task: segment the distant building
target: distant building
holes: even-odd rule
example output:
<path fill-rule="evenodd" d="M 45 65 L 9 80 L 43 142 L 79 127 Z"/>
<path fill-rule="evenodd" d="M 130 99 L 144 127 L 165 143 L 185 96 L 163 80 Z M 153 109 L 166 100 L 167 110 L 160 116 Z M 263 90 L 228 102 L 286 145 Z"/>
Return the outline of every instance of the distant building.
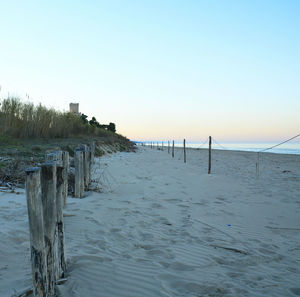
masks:
<path fill-rule="evenodd" d="M 79 113 L 79 103 L 70 103 L 69 105 L 70 109 L 70 113 L 80 114 Z"/>

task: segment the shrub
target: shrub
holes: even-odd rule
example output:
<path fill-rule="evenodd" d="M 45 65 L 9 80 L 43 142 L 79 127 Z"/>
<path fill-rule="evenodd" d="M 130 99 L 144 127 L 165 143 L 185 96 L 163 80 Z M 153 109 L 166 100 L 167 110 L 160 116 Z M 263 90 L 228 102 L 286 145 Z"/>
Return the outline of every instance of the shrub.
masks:
<path fill-rule="evenodd" d="M 40 104 L 35 106 L 31 103 L 23 103 L 17 98 L 8 98 L 1 101 L 0 106 L 0 137 L 35 138 L 60 138 L 76 136 L 104 136 L 108 137 L 113 134 L 113 129 L 108 131 L 100 127 L 101 125 L 93 118 L 97 124 L 93 125 L 89 124 L 86 114 L 79 115 L 67 112 L 60 112 L 53 109 L 50 109 Z"/>

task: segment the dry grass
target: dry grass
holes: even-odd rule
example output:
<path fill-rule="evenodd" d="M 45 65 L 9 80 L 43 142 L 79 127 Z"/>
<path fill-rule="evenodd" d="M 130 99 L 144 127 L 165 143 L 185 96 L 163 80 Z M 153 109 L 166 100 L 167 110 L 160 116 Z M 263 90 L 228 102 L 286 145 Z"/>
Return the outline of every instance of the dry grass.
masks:
<path fill-rule="evenodd" d="M 23 103 L 17 98 L 9 98 L 1 100 L 0 104 L 0 136 L 7 136 L 21 138 L 64 138 L 84 135 L 93 136 L 108 137 L 114 135 L 113 132 L 84 123 L 79 116 L 68 112 L 60 112 L 53 109 L 50 109 L 40 104 L 36 106 L 31 103 Z"/>
<path fill-rule="evenodd" d="M 34 106 L 32 103 L 23 103 L 17 98 L 9 98 L 0 101 L 0 184 L 13 183 L 15 184 L 24 183 L 24 172 L 25 168 L 44 162 L 45 153 L 54 150 L 63 150 L 68 151 L 72 157 L 75 147 L 83 143 L 87 144 L 92 142 L 96 142 L 96 148 L 95 155 L 100 156 L 104 154 L 119 151 L 134 151 L 134 144 L 125 137 L 115 133 L 83 122 L 79 116 L 68 112 L 60 112 L 53 109 L 49 109 L 41 105 Z"/>

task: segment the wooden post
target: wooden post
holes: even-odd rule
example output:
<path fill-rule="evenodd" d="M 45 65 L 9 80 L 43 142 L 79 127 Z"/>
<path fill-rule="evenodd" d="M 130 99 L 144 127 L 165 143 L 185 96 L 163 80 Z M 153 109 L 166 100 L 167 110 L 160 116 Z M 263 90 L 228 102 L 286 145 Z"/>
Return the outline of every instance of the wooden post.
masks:
<path fill-rule="evenodd" d="M 79 149 L 76 149 L 74 155 L 75 175 L 75 191 L 74 196 L 77 198 L 82 198 L 84 194 L 84 178 L 83 159 L 83 151 Z"/>
<path fill-rule="evenodd" d="M 28 168 L 26 171 L 26 191 L 27 205 L 29 221 L 30 236 L 31 254 L 32 270 L 33 288 L 34 296 L 44 297 L 48 297 L 48 289 L 47 262 L 45 244 L 43 210 L 42 200 L 41 183 L 41 169 L 37 167 L 32 168 Z"/>
<path fill-rule="evenodd" d="M 172 156 L 174 159 L 174 141 L 173 139 L 172 150 Z"/>
<path fill-rule="evenodd" d="M 256 176 L 258 179 L 259 175 L 259 152 L 257 152 L 257 156 L 256 169 Z"/>
<path fill-rule="evenodd" d="M 47 263 L 48 290 L 49 295 L 51 296 L 55 295 L 55 282 L 56 280 L 55 275 L 56 269 L 55 264 L 57 260 L 57 234 L 56 230 L 57 222 L 56 197 L 56 166 L 54 162 L 49 162 L 41 165 L 41 187 L 43 210 L 45 242 L 45 248 Z"/>
<path fill-rule="evenodd" d="M 168 155 L 170 152 L 170 141 L 168 141 Z"/>
<path fill-rule="evenodd" d="M 89 150 L 87 146 L 84 147 L 86 147 L 84 153 L 84 165 L 85 181 L 85 190 L 88 190 L 90 182 L 90 154 Z"/>
<path fill-rule="evenodd" d="M 164 149 L 164 145 L 162 140 L 162 152 Z"/>
<path fill-rule="evenodd" d="M 62 164 L 63 152 L 61 151 L 56 151 L 49 153 L 45 155 L 45 161 L 48 162 L 55 162 L 57 164 Z"/>
<path fill-rule="evenodd" d="M 63 151 L 62 156 L 62 160 L 63 170 L 62 174 L 63 180 L 63 198 L 64 204 L 65 206 L 67 202 L 68 190 L 68 183 L 69 165 L 69 152 Z"/>
<path fill-rule="evenodd" d="M 69 153 L 65 151 L 56 151 L 45 155 L 46 162 L 51 162 L 51 161 L 55 162 L 55 164 L 63 167 L 63 174 L 62 172 L 63 178 L 63 192 L 62 192 L 64 204 L 65 206 L 66 202 L 68 193 L 68 182 L 69 162 Z"/>
<path fill-rule="evenodd" d="M 84 178 L 84 188 L 87 189 L 88 189 L 89 183 L 89 165 L 90 165 L 89 161 L 89 157 L 87 145 L 81 145 L 80 148 L 82 149 L 83 153 L 83 160 Z"/>
<path fill-rule="evenodd" d="M 91 158 L 91 163 L 93 164 L 94 163 L 95 149 L 95 142 L 92 142 L 91 146 L 90 144 Z"/>
<path fill-rule="evenodd" d="M 159 143 L 157 141 L 157 151 L 159 148 Z"/>
<path fill-rule="evenodd" d="M 88 152 L 88 188 L 86 189 L 89 189 L 89 186 L 91 182 L 92 168 L 93 163 L 92 160 L 92 154 L 91 147 L 89 147 Z"/>
<path fill-rule="evenodd" d="M 208 170 L 208 174 L 212 173 L 211 172 L 211 136 L 209 136 L 209 155 Z"/>
<path fill-rule="evenodd" d="M 64 239 L 64 234 L 63 213 L 64 199 L 63 195 L 64 189 L 64 182 L 63 175 L 64 167 L 62 166 L 57 166 L 56 170 L 57 180 L 56 202 L 57 218 L 57 226 L 58 238 L 57 251 L 56 280 L 57 280 L 63 277 L 66 270 L 65 250 Z"/>
<path fill-rule="evenodd" d="M 183 143 L 183 147 L 184 159 L 184 163 L 186 163 L 186 141 L 184 138 Z"/>

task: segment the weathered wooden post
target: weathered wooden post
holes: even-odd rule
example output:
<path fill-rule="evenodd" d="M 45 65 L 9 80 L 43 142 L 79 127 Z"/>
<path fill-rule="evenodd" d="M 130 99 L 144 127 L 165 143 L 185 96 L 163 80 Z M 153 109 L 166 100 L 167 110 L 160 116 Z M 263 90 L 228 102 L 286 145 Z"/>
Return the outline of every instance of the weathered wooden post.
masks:
<path fill-rule="evenodd" d="M 91 149 L 89 146 L 86 153 L 87 159 L 87 169 L 88 173 L 87 176 L 87 180 L 86 189 L 89 190 L 89 188 L 91 180 L 92 163 L 91 160 Z"/>
<path fill-rule="evenodd" d="M 68 193 L 68 182 L 69 162 L 69 153 L 65 151 L 54 151 L 56 152 L 49 153 L 45 155 L 46 162 L 52 162 L 50 161 L 56 162 L 54 163 L 63 167 L 63 171 L 62 175 L 63 181 L 63 192 L 62 192 L 64 204 L 65 206 L 66 202 Z"/>
<path fill-rule="evenodd" d="M 57 260 L 57 227 L 57 220 L 56 197 L 56 166 L 54 162 L 49 162 L 41 165 L 41 187 L 42 197 L 43 211 L 45 242 L 45 248 L 47 264 L 48 291 L 49 295 L 50 296 L 56 295 L 55 294 L 56 269 L 55 264 Z"/>
<path fill-rule="evenodd" d="M 30 233 L 31 255 L 32 268 L 33 288 L 34 297 L 49 297 L 48 290 L 47 259 L 46 255 L 43 211 L 42 199 L 41 184 L 41 169 L 37 167 L 32 168 L 28 168 L 26 171 L 26 193 Z"/>
<path fill-rule="evenodd" d="M 184 163 L 186 163 L 186 142 L 185 138 L 183 142 L 184 152 Z"/>
<path fill-rule="evenodd" d="M 62 163 L 63 169 L 62 173 L 63 183 L 63 196 L 64 206 L 67 202 L 68 190 L 68 183 L 69 165 L 69 152 L 63 151 L 62 156 Z"/>
<path fill-rule="evenodd" d="M 174 141 L 173 139 L 172 150 L 172 156 L 174 159 Z"/>
<path fill-rule="evenodd" d="M 208 169 L 208 174 L 212 173 L 211 172 L 211 136 L 209 136 L 209 154 Z"/>
<path fill-rule="evenodd" d="M 259 175 L 259 152 L 257 152 L 257 156 L 256 167 L 256 176 L 258 179 Z"/>
<path fill-rule="evenodd" d="M 79 147 L 82 149 L 83 153 L 83 161 L 84 179 L 84 189 L 87 190 L 89 186 L 90 176 L 90 163 L 89 158 L 90 160 L 89 150 L 87 146 L 87 145 L 84 144 Z"/>
<path fill-rule="evenodd" d="M 93 164 L 94 163 L 95 149 L 95 142 L 92 142 L 90 146 L 91 156 L 91 163 Z"/>
<path fill-rule="evenodd" d="M 64 239 L 64 226 L 63 221 L 64 191 L 64 177 L 63 179 L 64 168 L 63 166 L 57 165 L 56 169 L 57 183 L 56 200 L 57 220 L 57 224 L 58 240 L 57 249 L 58 249 L 57 253 L 56 274 L 56 280 L 57 280 L 63 277 L 66 270 L 65 250 Z"/>
<path fill-rule="evenodd" d="M 45 155 L 45 161 L 48 162 L 53 162 L 61 164 L 62 163 L 63 153 L 62 151 L 56 151 L 49 153 Z"/>
<path fill-rule="evenodd" d="M 74 155 L 75 175 L 75 191 L 74 196 L 77 198 L 82 198 L 84 194 L 84 178 L 83 159 L 83 152 L 82 150 L 77 148 L 78 149 L 75 149 Z"/>
<path fill-rule="evenodd" d="M 162 140 L 162 152 L 164 149 L 164 144 Z"/>
<path fill-rule="evenodd" d="M 168 155 L 170 152 L 170 141 L 168 141 Z"/>

